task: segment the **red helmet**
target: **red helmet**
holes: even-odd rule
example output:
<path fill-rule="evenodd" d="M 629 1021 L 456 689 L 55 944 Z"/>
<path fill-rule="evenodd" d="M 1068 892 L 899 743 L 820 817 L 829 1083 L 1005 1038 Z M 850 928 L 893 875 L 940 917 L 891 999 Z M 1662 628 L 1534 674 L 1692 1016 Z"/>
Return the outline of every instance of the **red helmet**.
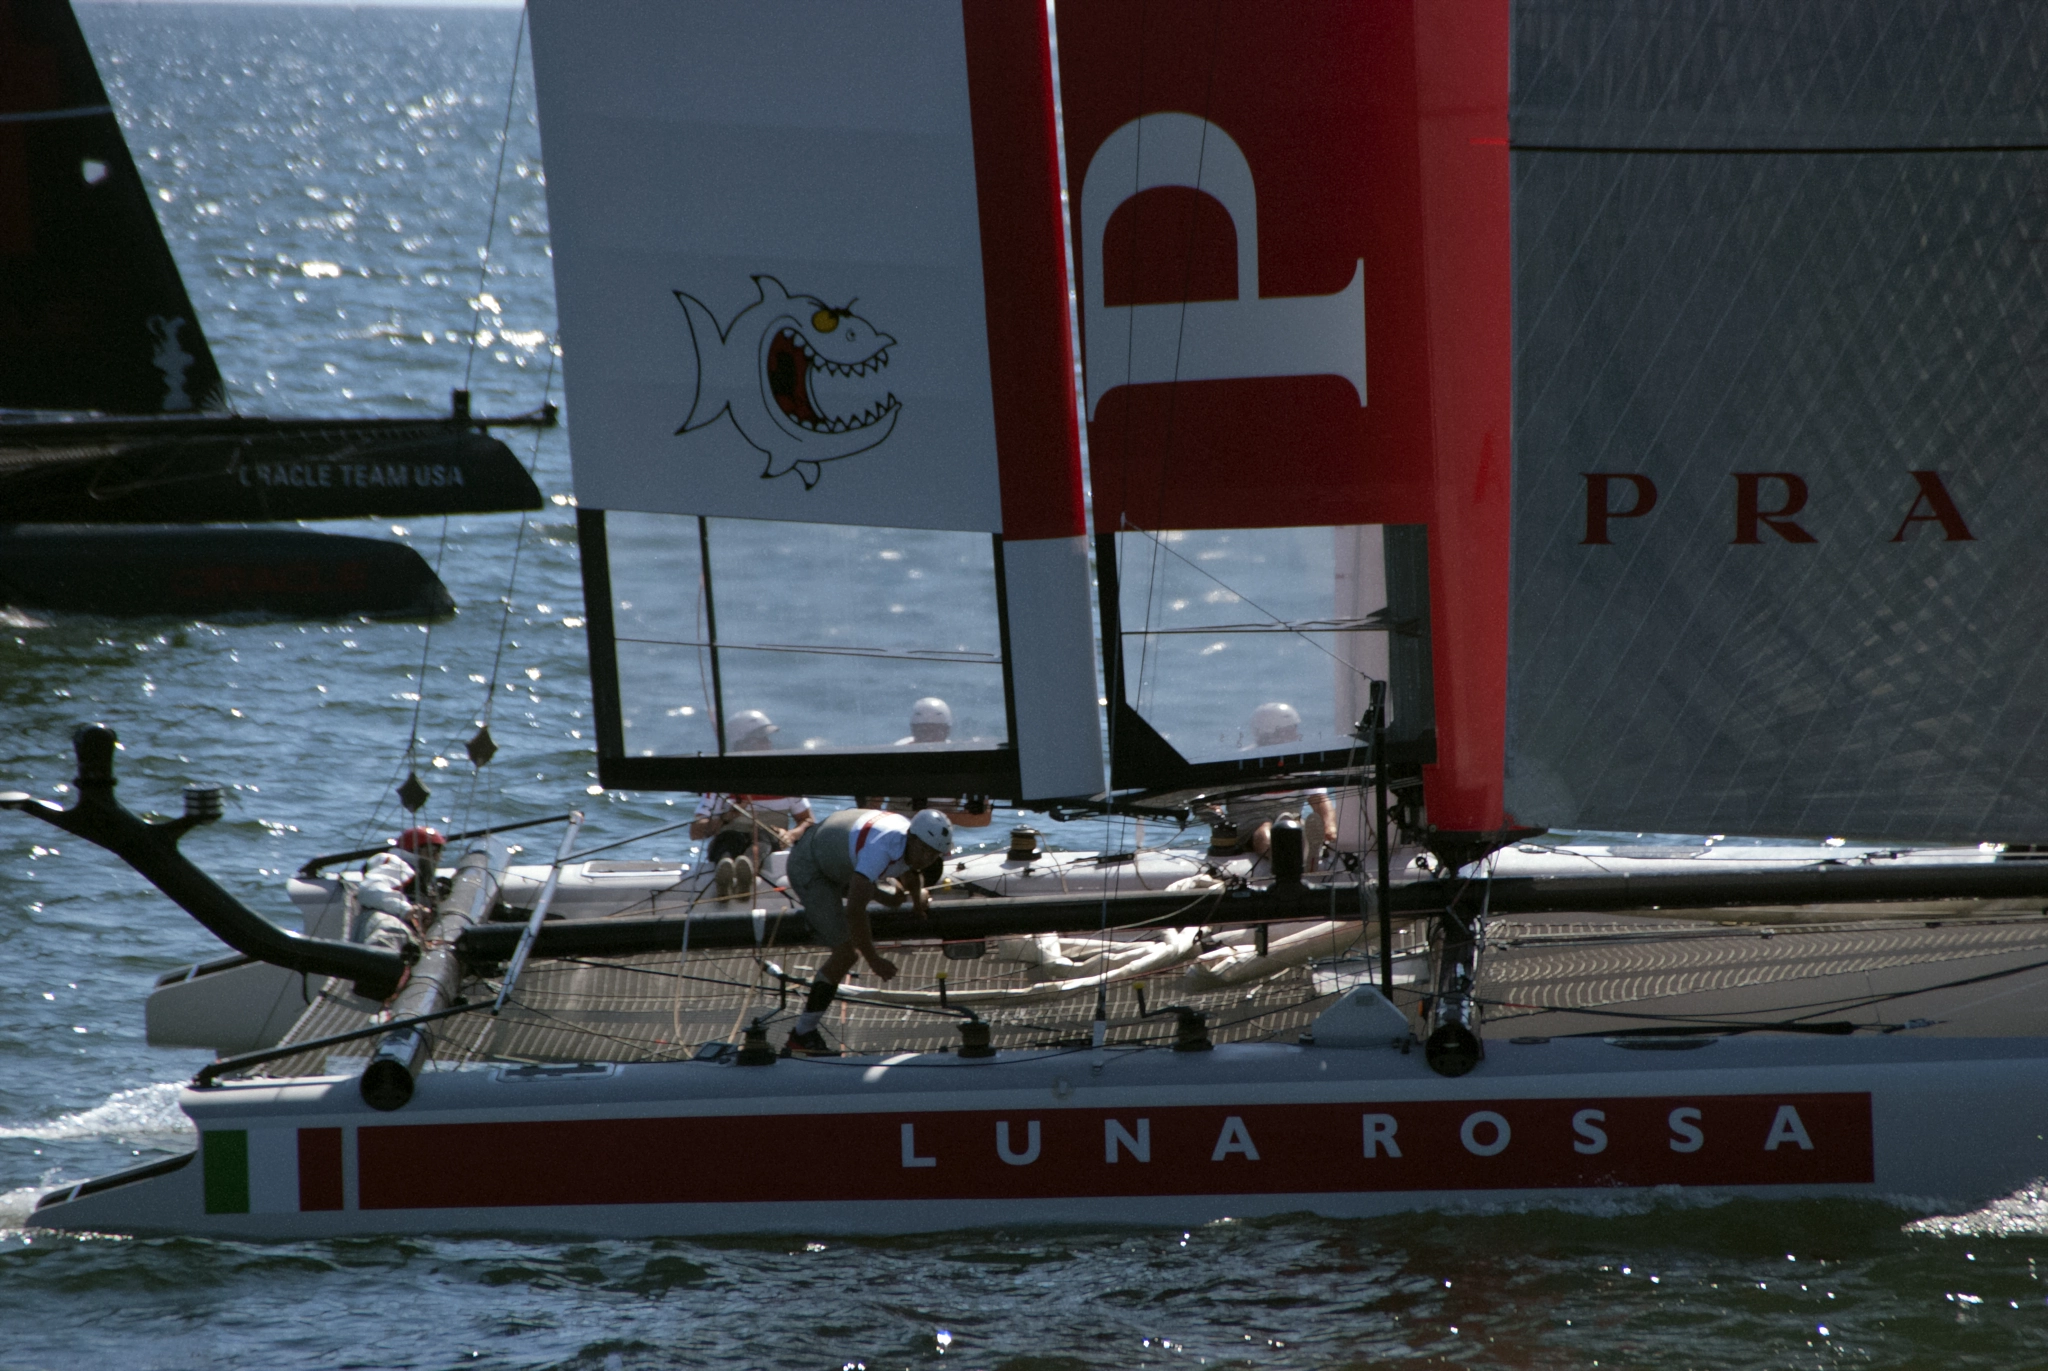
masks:
<path fill-rule="evenodd" d="M 401 832 L 396 841 L 396 845 L 401 851 L 416 852 L 428 847 L 438 849 L 445 846 L 445 839 L 435 828 L 424 826 L 417 826 Z"/>

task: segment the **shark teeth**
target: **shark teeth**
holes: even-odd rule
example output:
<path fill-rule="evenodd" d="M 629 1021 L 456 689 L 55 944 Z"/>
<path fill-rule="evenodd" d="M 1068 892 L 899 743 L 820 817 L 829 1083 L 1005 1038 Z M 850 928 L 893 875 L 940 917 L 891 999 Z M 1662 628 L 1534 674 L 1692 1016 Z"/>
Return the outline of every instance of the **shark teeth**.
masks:
<path fill-rule="evenodd" d="M 885 399 L 853 418 L 836 418 L 815 422 L 792 420 L 799 427 L 811 432 L 828 435 L 839 434 L 872 426 L 885 420 L 900 406 L 897 399 L 891 392 Z"/>
<path fill-rule="evenodd" d="M 849 364 L 837 362 L 820 354 L 802 335 L 792 328 L 786 327 L 780 331 L 782 337 L 795 343 L 810 364 L 829 375 L 847 378 L 862 378 L 879 373 L 888 366 L 888 353 L 885 349 L 858 363 Z"/>

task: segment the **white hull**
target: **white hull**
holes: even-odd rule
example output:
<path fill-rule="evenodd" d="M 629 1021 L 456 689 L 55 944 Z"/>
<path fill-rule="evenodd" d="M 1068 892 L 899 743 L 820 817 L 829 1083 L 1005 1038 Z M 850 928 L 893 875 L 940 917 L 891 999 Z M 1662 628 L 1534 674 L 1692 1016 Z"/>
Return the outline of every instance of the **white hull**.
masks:
<path fill-rule="evenodd" d="M 1675 1048 L 1584 1039 L 1492 1044 L 1480 1069 L 1457 1080 L 1433 1075 L 1418 1052 L 1372 1047 L 1225 1045 L 1206 1053 L 1130 1050 L 1007 1053 L 983 1062 L 942 1055 L 734 1065 L 712 1062 L 428 1072 L 403 1111 L 369 1110 L 351 1077 L 236 1083 L 183 1096 L 202 1134 L 198 1159 L 165 1175 L 49 1196 L 30 1222 L 57 1229 L 287 1239 L 381 1233 L 464 1232 L 639 1236 L 748 1232 L 889 1233 L 1028 1224 L 1185 1224 L 1290 1212 L 1355 1218 L 1419 1208 L 1573 1203 L 1649 1196 L 1863 1196 L 1954 1208 L 1978 1205 L 2048 1174 L 2048 1044 L 2039 1039 L 1796 1038 L 1758 1035 Z"/>

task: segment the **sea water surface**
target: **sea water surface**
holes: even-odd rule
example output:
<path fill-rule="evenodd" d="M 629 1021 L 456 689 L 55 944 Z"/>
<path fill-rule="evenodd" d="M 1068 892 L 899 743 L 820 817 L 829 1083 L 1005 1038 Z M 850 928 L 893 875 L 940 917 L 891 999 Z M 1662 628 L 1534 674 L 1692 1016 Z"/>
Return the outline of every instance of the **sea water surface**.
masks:
<path fill-rule="evenodd" d="M 1168 1230 L 998 1230 L 862 1242 L 794 1233 L 747 1240 L 568 1243 L 423 1237 L 282 1244 L 54 1237 L 19 1227 L 41 1190 L 192 1146 L 175 1092 L 206 1055 L 146 1047 L 141 1004 L 156 974 L 222 949 L 112 857 L 17 815 L 0 818 L 0 1368 L 309 1367 L 1362 1367 L 1371 1365 L 1768 1367 L 2048 1365 L 2048 1190 L 1946 1217 L 1907 1203 L 1692 1204 L 1678 1197 L 1579 1208 L 1424 1213 L 1364 1223 L 1287 1218 Z M 527 75 L 518 75 L 494 230 L 491 209 L 519 21 L 516 11 L 88 4 L 79 11 L 237 404 L 247 412 L 384 414 L 438 411 L 471 364 L 479 410 L 526 410 L 548 395 L 553 309 L 541 162 Z M 685 816 L 692 797 L 587 792 L 594 783 L 572 511 L 554 502 L 541 514 L 339 526 L 407 541 L 440 566 L 463 611 L 444 624 L 11 620 L 0 634 L 0 785 L 65 800 L 71 728 L 97 718 L 121 730 L 121 796 L 136 809 L 175 809 L 180 786 L 205 780 L 229 787 L 226 819 L 189 837 L 185 848 L 251 905 L 292 924 L 281 878 L 309 856 L 389 833 L 416 713 L 430 818 L 452 825 L 589 807 L 591 842 Z M 551 496 L 568 492 L 565 436 L 514 437 Z M 459 747 L 487 710 L 502 752 L 475 783 Z M 832 1139 L 794 1133 L 772 1165 L 828 1165 Z M 467 353 L 486 233 L 489 343 Z M 1079 825 L 1057 835 L 1075 846 L 1129 839 Z"/>

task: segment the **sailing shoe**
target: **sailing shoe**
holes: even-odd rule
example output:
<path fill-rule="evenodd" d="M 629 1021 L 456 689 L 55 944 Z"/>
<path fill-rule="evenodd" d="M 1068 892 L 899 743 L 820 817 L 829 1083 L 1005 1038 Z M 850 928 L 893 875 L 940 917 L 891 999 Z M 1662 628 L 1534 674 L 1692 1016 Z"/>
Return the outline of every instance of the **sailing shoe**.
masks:
<path fill-rule="evenodd" d="M 751 857 L 742 856 L 735 859 L 735 871 L 733 893 L 750 901 L 753 895 L 755 883 L 755 870 Z"/>
<path fill-rule="evenodd" d="M 790 1032 L 780 1055 L 787 1057 L 800 1056 L 804 1057 L 839 1056 L 839 1052 L 829 1044 L 818 1030 L 814 1029 L 806 1033 Z"/>
<path fill-rule="evenodd" d="M 737 875 L 736 864 L 732 858 L 726 857 L 719 860 L 715 868 L 714 897 L 720 899 L 728 898 L 734 893 Z"/>

